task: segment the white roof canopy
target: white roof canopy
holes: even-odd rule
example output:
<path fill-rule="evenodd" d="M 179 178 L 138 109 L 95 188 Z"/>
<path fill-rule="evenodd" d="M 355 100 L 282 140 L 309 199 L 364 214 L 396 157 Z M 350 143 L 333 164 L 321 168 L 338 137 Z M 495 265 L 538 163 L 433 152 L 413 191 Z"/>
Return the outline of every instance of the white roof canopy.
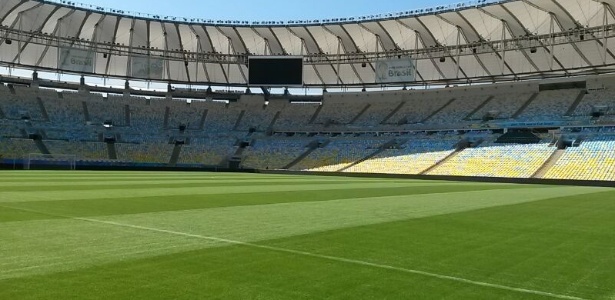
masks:
<path fill-rule="evenodd" d="M 615 0 L 600 1 L 588 0 L 518 0 L 434 10 L 428 13 L 388 15 L 374 19 L 333 21 L 305 24 L 289 22 L 266 25 L 237 21 L 233 23 L 150 16 L 136 16 L 101 9 L 87 9 L 76 5 L 30 0 L 2 0 L 0 4 L 0 63 L 33 69 L 122 78 L 130 78 L 178 83 L 210 84 L 247 86 L 247 56 L 252 55 L 298 55 L 304 57 L 304 85 L 309 86 L 374 86 L 376 61 L 388 59 L 411 59 L 416 66 L 416 82 L 399 82 L 398 85 L 442 83 L 488 82 L 611 72 L 615 61 Z M 82 61 L 65 62 L 77 57 L 90 61 L 92 66 L 77 67 Z"/>

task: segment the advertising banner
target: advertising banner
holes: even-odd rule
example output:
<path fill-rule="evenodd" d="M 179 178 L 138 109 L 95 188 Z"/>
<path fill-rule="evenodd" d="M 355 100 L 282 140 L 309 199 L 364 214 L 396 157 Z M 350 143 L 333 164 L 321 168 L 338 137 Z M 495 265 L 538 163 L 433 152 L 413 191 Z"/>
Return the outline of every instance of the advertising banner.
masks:
<path fill-rule="evenodd" d="M 407 59 L 400 59 L 396 60 L 384 60 L 376 62 L 376 83 L 389 83 L 412 82 L 415 80 L 416 67 L 414 61 Z"/>
<path fill-rule="evenodd" d="M 136 56 L 131 58 L 131 76 L 134 77 L 139 78 L 156 79 L 161 80 L 163 76 L 163 60 L 158 58 L 144 57 L 140 56 Z"/>
<path fill-rule="evenodd" d="M 94 71 L 95 52 L 81 49 L 77 49 L 73 48 L 64 47 L 60 49 L 58 67 L 58 69 L 68 71 L 83 73 L 93 73 Z"/>

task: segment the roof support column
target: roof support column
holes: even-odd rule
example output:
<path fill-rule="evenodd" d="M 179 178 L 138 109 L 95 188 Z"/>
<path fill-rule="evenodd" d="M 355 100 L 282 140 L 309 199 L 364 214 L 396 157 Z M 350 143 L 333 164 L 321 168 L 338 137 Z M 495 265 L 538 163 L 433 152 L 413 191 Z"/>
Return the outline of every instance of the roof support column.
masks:
<path fill-rule="evenodd" d="M 232 47 L 232 41 L 230 37 L 227 37 L 228 45 L 227 49 L 227 53 L 230 55 L 228 56 L 227 57 L 226 71 L 227 77 L 227 84 L 231 83 L 230 82 L 230 75 L 231 59 L 230 54 L 235 52 L 230 52 L 233 50 Z"/>
<path fill-rule="evenodd" d="M 603 2 L 602 4 L 603 8 L 603 21 L 602 36 L 603 34 L 602 53 L 603 65 L 606 65 L 607 61 L 607 49 L 608 51 L 607 43 L 608 41 L 607 36 L 608 18 L 609 11 L 608 8 L 608 4 Z"/>
<path fill-rule="evenodd" d="M 459 79 L 460 67 L 460 63 L 461 43 L 461 29 L 458 25 L 457 27 L 457 38 L 456 43 L 457 47 L 456 66 L 456 79 Z"/>
<path fill-rule="evenodd" d="M 506 26 L 505 21 L 502 20 L 502 36 L 501 49 L 502 47 L 501 54 L 501 75 L 504 75 L 505 66 L 506 48 Z"/>
<path fill-rule="evenodd" d="M 377 59 L 379 58 L 380 50 L 380 44 L 381 42 L 380 37 L 379 35 L 375 35 L 376 39 L 376 43 L 375 48 L 376 57 Z"/>
<path fill-rule="evenodd" d="M 19 20 L 19 31 L 24 33 L 22 21 L 23 17 L 23 12 L 18 14 L 20 15 L 18 16 Z M 17 58 L 17 64 L 21 64 L 21 55 L 23 51 L 18 51 Z M 22 43 L 22 39 L 21 36 L 18 40 L 18 49 L 23 49 Z M 60 79 L 59 76 L 60 76 L 58 71 L 58 80 Z M 58 42 L 59 44 L 59 40 L 58 38 Z"/>
<path fill-rule="evenodd" d="M 416 80 L 418 73 L 418 68 L 419 54 L 417 53 L 415 57 L 414 64 L 415 64 L 414 73 L 414 79 Z M 415 45 L 414 49 L 415 51 L 419 49 L 419 37 L 418 32 L 415 31 Z"/>
<path fill-rule="evenodd" d="M 201 47 L 200 42 L 197 38 L 196 42 L 197 44 L 197 50 L 195 68 L 195 82 L 198 82 L 199 80 L 199 67 L 201 59 L 202 48 Z"/>
<path fill-rule="evenodd" d="M 199 80 L 199 72 L 200 66 L 202 66 L 205 78 L 207 82 L 211 82 L 211 81 L 206 65 L 206 61 L 207 59 L 203 53 L 207 52 L 206 51 L 203 47 L 200 39 L 197 39 L 197 48 L 198 54 L 197 53 L 196 73 L 196 77 L 198 82 Z"/>
<path fill-rule="evenodd" d="M 336 68 L 337 78 L 337 84 L 339 85 L 341 82 L 340 74 L 341 60 L 341 53 L 342 41 L 340 37 L 338 37 L 337 57 L 337 64 Z"/>
<path fill-rule="evenodd" d="M 300 53 L 301 56 L 304 56 L 304 49 L 306 48 L 305 41 L 302 37 L 300 40 L 301 44 L 301 48 Z"/>
<path fill-rule="evenodd" d="M 133 52 L 133 48 L 134 28 L 136 19 L 132 19 L 131 26 L 129 30 L 129 38 L 127 66 L 126 70 L 127 70 L 126 74 L 124 75 L 127 77 L 132 77 L 133 72 L 132 68 L 134 56 L 130 54 L 135 52 Z M 147 65 L 147 70 L 148 74 L 147 77 L 148 85 L 150 80 L 149 63 L 149 55 L 147 58 L 148 67 Z M 166 63 L 167 74 L 170 74 L 168 70 L 169 70 L 168 66 Z"/>
<path fill-rule="evenodd" d="M 550 19 L 550 59 L 549 66 L 551 71 L 553 70 L 554 60 L 554 51 L 555 37 L 554 33 L 555 27 L 555 16 L 551 13 L 549 13 Z"/>

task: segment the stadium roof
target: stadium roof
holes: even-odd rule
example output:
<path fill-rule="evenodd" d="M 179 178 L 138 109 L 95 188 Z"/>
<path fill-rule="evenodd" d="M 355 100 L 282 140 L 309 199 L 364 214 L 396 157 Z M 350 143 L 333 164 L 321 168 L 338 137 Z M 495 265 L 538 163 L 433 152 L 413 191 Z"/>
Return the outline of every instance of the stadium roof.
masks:
<path fill-rule="evenodd" d="M 302 21 L 255 22 L 193 19 L 140 14 L 78 4 L 68 1 L 2 0 L 0 4 L 0 64 L 43 70 L 62 70 L 62 72 L 191 84 L 247 85 L 247 56 L 252 55 L 300 55 L 305 58 L 304 81 L 306 86 L 377 86 L 376 67 L 379 61 L 393 60 L 412 61 L 416 67 L 413 82 L 389 82 L 398 85 L 441 83 L 445 84 L 514 80 L 612 72 L 615 64 L 615 0 L 547 0 L 483 1 L 365 17 Z"/>

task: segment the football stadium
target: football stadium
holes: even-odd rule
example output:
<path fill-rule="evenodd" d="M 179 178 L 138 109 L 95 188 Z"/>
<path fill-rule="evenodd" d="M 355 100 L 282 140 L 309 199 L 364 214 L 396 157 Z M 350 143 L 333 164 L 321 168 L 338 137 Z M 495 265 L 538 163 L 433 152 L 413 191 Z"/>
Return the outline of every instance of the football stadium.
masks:
<path fill-rule="evenodd" d="M 63 0 L 0 0 L 0 299 L 596 299 L 615 300 L 615 0 L 478 0 L 413 7 L 398 12 L 327 18 L 278 19 L 254 21 L 151 14 L 146 6 L 139 12 Z"/>

